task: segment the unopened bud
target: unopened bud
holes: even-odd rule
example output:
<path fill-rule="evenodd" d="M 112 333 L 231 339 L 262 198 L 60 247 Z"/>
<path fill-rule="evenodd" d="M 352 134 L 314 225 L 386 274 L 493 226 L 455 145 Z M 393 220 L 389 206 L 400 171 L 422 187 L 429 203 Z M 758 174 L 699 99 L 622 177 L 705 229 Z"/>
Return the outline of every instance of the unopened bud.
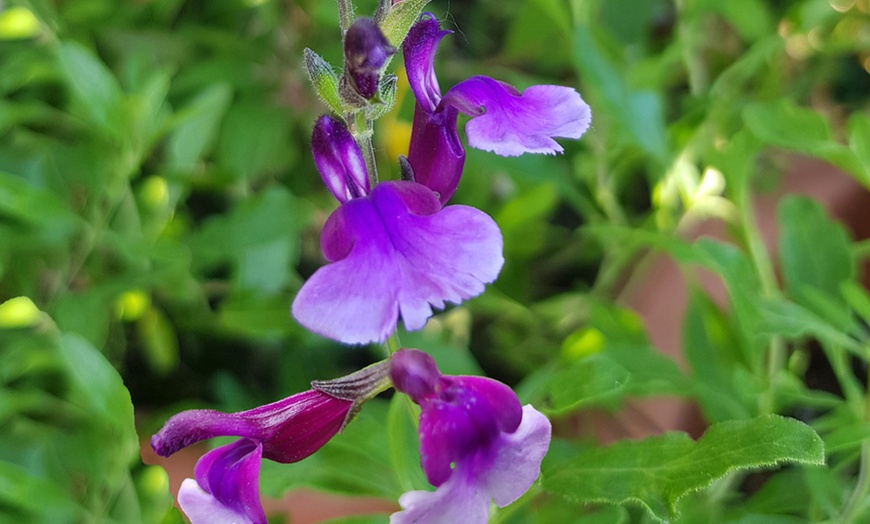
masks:
<path fill-rule="evenodd" d="M 381 70 L 396 50 L 389 42 L 375 22 L 369 18 L 362 17 L 357 19 L 350 27 L 345 35 L 344 48 L 346 73 L 357 92 L 367 100 L 377 95 Z"/>

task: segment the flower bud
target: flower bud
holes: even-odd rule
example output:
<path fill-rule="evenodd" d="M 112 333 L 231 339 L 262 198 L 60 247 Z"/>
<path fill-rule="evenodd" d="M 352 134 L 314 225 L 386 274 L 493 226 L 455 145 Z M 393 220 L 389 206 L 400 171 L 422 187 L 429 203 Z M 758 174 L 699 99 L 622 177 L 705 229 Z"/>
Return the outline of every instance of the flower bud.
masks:
<path fill-rule="evenodd" d="M 358 93 L 365 99 L 370 99 L 377 94 L 381 69 L 396 50 L 389 42 L 375 22 L 369 18 L 362 17 L 357 19 L 349 28 L 345 36 L 344 47 L 346 72 L 349 76 L 352 84 Z"/>
<path fill-rule="evenodd" d="M 311 144 L 315 164 L 330 192 L 342 203 L 368 194 L 370 186 L 364 158 L 358 145 L 343 123 L 327 115 L 323 115 L 316 122 L 312 133 Z"/>

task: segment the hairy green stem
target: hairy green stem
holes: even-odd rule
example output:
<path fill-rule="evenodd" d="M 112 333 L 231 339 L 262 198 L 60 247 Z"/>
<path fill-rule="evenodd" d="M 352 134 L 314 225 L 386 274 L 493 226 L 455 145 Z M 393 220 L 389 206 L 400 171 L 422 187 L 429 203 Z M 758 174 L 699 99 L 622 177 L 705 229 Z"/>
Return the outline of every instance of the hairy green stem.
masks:
<path fill-rule="evenodd" d="M 337 0 L 339 15 L 339 19 L 342 37 L 343 38 L 351 24 L 353 23 L 354 15 L 354 8 L 351 0 Z"/>
<path fill-rule="evenodd" d="M 351 132 L 358 144 L 363 155 L 370 182 L 372 189 L 377 184 L 379 180 L 372 141 L 374 121 L 368 117 L 367 110 L 362 110 L 346 118 L 351 127 Z"/>
<path fill-rule="evenodd" d="M 745 242 L 754 268 L 760 282 L 762 295 L 767 298 L 774 298 L 780 295 L 772 261 L 763 240 L 753 211 L 749 188 L 749 177 L 745 176 L 735 193 L 734 198 L 739 213 Z M 786 349 L 784 339 L 779 336 L 773 336 L 768 347 L 764 367 L 766 373 L 767 389 L 759 398 L 759 409 L 761 414 L 773 413 L 775 409 L 775 383 L 777 374 L 782 370 L 786 362 Z"/>
<path fill-rule="evenodd" d="M 394 331 L 383 345 L 386 351 L 388 356 L 391 355 L 397 351 L 402 347 L 400 339 L 398 333 Z"/>

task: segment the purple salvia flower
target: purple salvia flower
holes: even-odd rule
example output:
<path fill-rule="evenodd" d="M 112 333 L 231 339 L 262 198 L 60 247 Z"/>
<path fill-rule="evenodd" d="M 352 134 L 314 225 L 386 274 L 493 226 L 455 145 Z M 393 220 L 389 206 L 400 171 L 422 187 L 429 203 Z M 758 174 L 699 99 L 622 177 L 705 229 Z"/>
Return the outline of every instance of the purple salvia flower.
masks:
<path fill-rule="evenodd" d="M 465 153 L 457 132 L 457 119 L 460 112 L 471 117 L 465 128 L 470 147 L 491 151 L 503 156 L 515 156 L 525 153 L 555 154 L 564 150 L 552 137 L 581 138 L 591 123 L 591 109 L 575 90 L 568 87 L 549 85 L 532 86 L 521 93 L 511 86 L 485 76 L 474 76 L 455 85 L 442 96 L 434 70 L 434 59 L 440 39 L 451 31 L 440 30 L 438 22 L 432 14 L 426 12 L 411 29 L 403 46 L 408 80 L 417 100 L 409 156 L 416 180 L 438 193 L 442 204 L 447 202 L 457 187 L 465 158 Z"/>
<path fill-rule="evenodd" d="M 232 443 L 216 448 L 200 458 L 195 467 L 195 479 L 184 479 L 178 495 L 178 503 L 193 524 L 235 523 L 242 524 L 266 524 L 267 521 L 259 497 L 259 480 L 260 464 L 263 448 L 261 444 L 249 439 L 241 439 Z"/>
<path fill-rule="evenodd" d="M 171 417 L 160 431 L 151 438 L 151 446 L 159 456 L 168 456 L 182 448 L 202 440 L 218 436 L 242 437 L 233 443 L 216 448 L 200 458 L 195 469 L 195 479 L 185 479 L 178 496 L 179 503 L 194 524 L 226 522 L 257 524 L 266 524 L 266 519 L 259 501 L 259 482 L 260 460 L 264 458 L 283 463 L 297 462 L 311 455 L 323 446 L 353 418 L 361 404 L 389 386 L 389 361 L 382 361 L 339 379 L 312 382 L 313 389 L 255 409 L 231 414 L 208 410 L 189 410 Z"/>
<path fill-rule="evenodd" d="M 322 126 L 334 130 L 328 135 L 342 144 L 329 146 L 312 145 L 316 165 L 341 166 L 345 171 L 320 171 L 326 184 L 342 204 L 327 220 L 321 236 L 321 247 L 328 264 L 313 274 L 301 288 L 293 303 L 293 316 L 310 331 L 347 343 L 382 342 L 394 331 L 400 314 L 407 330 L 421 329 L 432 314 L 432 307 L 443 308 L 446 302 L 459 303 L 483 292 L 485 284 L 495 280 L 503 264 L 501 234 L 495 222 L 483 212 L 467 206 L 442 206 L 434 192 L 423 185 L 406 181 L 382 182 L 370 191 L 359 182 L 368 176 L 363 164 L 320 158 L 340 151 L 346 158 L 356 158 L 348 150 L 358 150 L 349 133 L 334 131 L 341 124 L 329 117 L 321 117 L 315 126 L 314 137 L 323 136 Z M 353 194 L 350 184 L 363 194 L 347 200 L 344 196 Z"/>
<path fill-rule="evenodd" d="M 389 42 L 376 23 L 370 18 L 360 17 L 349 28 L 345 36 L 344 47 L 346 70 L 356 91 L 364 98 L 371 99 L 378 91 L 381 70 L 391 55 L 395 54 L 396 50 Z"/>
<path fill-rule="evenodd" d="M 238 413 L 226 413 L 210 410 L 191 410 L 182 412 L 170 418 L 159 432 L 152 437 L 151 446 L 159 456 L 168 456 L 182 448 L 203 440 L 219 436 L 234 436 L 249 439 L 262 445 L 262 454 L 265 458 L 282 463 L 296 462 L 312 454 L 319 449 L 340 430 L 353 404 L 352 400 L 338 398 L 317 390 L 309 390 L 273 403 Z"/>
<path fill-rule="evenodd" d="M 416 491 L 405 493 L 399 500 L 403 510 L 391 516 L 390 524 L 483 523 L 487 522 L 490 499 L 501 508 L 513 502 L 529 489 L 539 475 L 541 462 L 549 446 L 551 426 L 547 418 L 529 405 L 522 407 L 515 394 L 505 385 L 489 378 L 441 375 L 431 357 L 419 350 L 400 350 L 392 356 L 390 374 L 396 389 L 409 395 L 421 408 L 419 428 L 421 463 L 428 480 L 437 488 L 434 492 Z"/>

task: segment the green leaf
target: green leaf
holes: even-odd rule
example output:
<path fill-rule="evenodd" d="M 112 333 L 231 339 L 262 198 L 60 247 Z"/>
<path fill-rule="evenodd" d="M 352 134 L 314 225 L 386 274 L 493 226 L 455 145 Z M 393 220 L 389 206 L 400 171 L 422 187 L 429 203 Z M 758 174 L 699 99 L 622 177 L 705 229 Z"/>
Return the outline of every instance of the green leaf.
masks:
<path fill-rule="evenodd" d="M 117 371 L 98 350 L 82 337 L 72 334 L 62 334 L 60 341 L 60 355 L 65 365 L 73 386 L 69 400 L 87 410 L 92 416 L 99 417 L 107 430 L 112 433 L 107 435 L 120 449 L 137 450 L 138 445 L 133 418 L 133 408 L 129 393 Z M 125 456 L 122 460 L 126 463 L 130 456 Z"/>
<path fill-rule="evenodd" d="M 77 102 L 83 109 L 91 122 L 97 125 L 106 133 L 112 136 L 119 136 L 125 131 L 124 96 L 116 79 L 108 68 L 89 50 L 74 42 L 62 42 L 59 48 L 59 64 L 66 81 L 74 95 Z"/>
<path fill-rule="evenodd" d="M 305 48 L 303 52 L 305 65 L 311 85 L 314 91 L 318 96 L 335 114 L 340 115 L 344 114 L 344 108 L 339 93 L 339 79 L 335 71 L 329 63 L 309 48 Z"/>
<path fill-rule="evenodd" d="M 857 173 L 855 173 L 857 180 L 870 190 L 870 118 L 865 114 L 856 111 L 848 120 L 849 146 L 861 164 L 863 169 Z"/>
<path fill-rule="evenodd" d="M 689 300 L 683 322 L 683 346 L 686 357 L 692 368 L 696 384 L 696 396 L 707 419 L 713 422 L 750 417 L 754 412 L 752 407 L 755 400 L 735 383 L 736 378 L 731 371 L 737 366 L 743 365 L 734 331 L 736 327 L 711 299 L 698 289 L 693 289 L 690 293 Z"/>
<path fill-rule="evenodd" d="M 630 375 L 630 379 L 624 386 L 625 394 L 643 396 L 661 394 L 684 395 L 688 394 L 691 388 L 691 381 L 683 375 L 674 361 L 649 344 L 609 343 L 602 352 L 603 356 L 607 357 L 623 367 Z"/>
<path fill-rule="evenodd" d="M 743 118 L 748 128 L 760 139 L 768 144 L 797 151 L 803 154 L 808 154 L 830 162 L 851 174 L 865 185 L 868 178 L 866 168 L 851 149 L 835 141 L 827 121 L 824 117 L 814 111 L 797 106 L 785 99 L 774 102 L 751 104 L 744 109 Z"/>
<path fill-rule="evenodd" d="M 0 172 L 0 216 L 22 222 L 27 225 L 37 227 L 49 234 L 58 241 L 62 241 L 64 236 L 71 234 L 80 221 L 79 217 L 72 211 L 67 203 L 48 190 L 33 186 L 23 179 L 14 175 Z"/>
<path fill-rule="evenodd" d="M 829 219 L 819 203 L 807 197 L 790 196 L 782 199 L 778 208 L 778 220 L 781 230 L 778 248 L 786 289 L 790 297 L 803 306 L 814 309 L 816 302 L 810 293 L 814 290 L 826 295 L 828 299 L 843 304 L 838 316 L 842 317 L 847 315 L 840 293 L 840 284 L 852 279 L 855 273 L 854 263 L 850 251 L 850 241 L 843 227 Z"/>
<path fill-rule="evenodd" d="M 380 28 L 392 46 L 399 48 L 404 41 L 412 25 L 417 22 L 423 9 L 430 0 L 405 0 L 392 6 L 384 19 L 380 24 Z"/>
<path fill-rule="evenodd" d="M 757 331 L 764 334 L 781 335 L 791 338 L 798 338 L 806 336 L 815 337 L 826 343 L 838 345 L 863 357 L 865 356 L 862 345 L 816 314 L 797 304 L 783 299 L 769 299 L 758 303 L 762 319 Z"/>
<path fill-rule="evenodd" d="M 566 461 L 546 461 L 542 475 L 545 490 L 577 501 L 619 504 L 636 503 L 647 509 L 657 520 L 664 521 L 676 517 L 678 501 L 689 493 L 706 488 L 710 483 L 732 471 L 745 469 L 768 468 L 784 463 L 824 464 L 824 443 L 810 427 L 798 421 L 775 415 L 768 415 L 753 419 L 713 424 L 697 442 L 682 433 L 671 433 L 638 441 L 622 441 L 607 447 L 585 448 Z"/>
<path fill-rule="evenodd" d="M 0 461 L 0 505 L 3 509 L 0 513 L 4 521 L 8 518 L 16 522 L 50 523 L 55 522 L 80 522 L 82 518 L 82 512 L 70 497 L 65 493 L 60 484 L 39 476 L 18 465 Z"/>
<path fill-rule="evenodd" d="M 167 167 L 170 169 L 188 171 L 193 169 L 198 161 L 209 152 L 209 148 L 217 135 L 220 123 L 231 100 L 232 92 L 231 88 L 225 84 L 216 84 L 204 89 L 176 116 L 177 124 L 169 136 L 167 145 L 168 149 Z"/>
<path fill-rule="evenodd" d="M 598 102 L 600 115 L 615 119 L 620 127 L 626 132 L 625 137 L 629 139 L 642 150 L 658 161 L 664 163 L 668 156 L 667 136 L 661 96 L 656 92 L 630 89 L 625 79 L 620 75 L 618 66 L 611 63 L 602 51 L 602 47 L 589 27 L 581 26 L 574 30 L 573 55 L 576 68 L 582 77 L 587 81 L 594 96 L 592 103 Z"/>
<path fill-rule="evenodd" d="M 395 394 L 390 402 L 387 420 L 386 434 L 391 463 L 395 475 L 401 484 L 403 490 L 408 491 L 427 488 L 428 484 L 421 468 L 419 450 L 419 439 L 417 431 L 417 421 L 419 417 L 419 410 L 406 395 Z"/>
<path fill-rule="evenodd" d="M 748 511 L 760 513 L 774 509 L 778 512 L 802 512 L 810 500 L 808 490 L 801 471 L 797 469 L 786 469 L 775 474 L 755 493 L 749 498 L 743 508 Z"/>
<path fill-rule="evenodd" d="M 549 399 L 549 407 L 547 413 L 557 415 L 582 407 L 602 402 L 619 394 L 625 387 L 631 376 L 625 368 L 613 361 L 598 355 L 595 355 L 575 361 L 569 366 L 559 371 L 549 379 L 545 386 L 545 391 Z"/>
<path fill-rule="evenodd" d="M 208 220 L 203 227 L 190 241 L 197 261 L 201 266 L 210 267 L 217 263 L 229 260 L 235 263 L 235 284 L 239 290 L 252 290 L 265 294 L 275 294 L 285 286 L 290 278 L 292 265 L 298 255 L 299 232 L 303 219 L 299 201 L 286 189 L 274 186 L 243 202 L 230 212 Z"/>
<path fill-rule="evenodd" d="M 772 20 L 765 3 L 758 0 L 731 0 L 727 2 L 711 2 L 711 7 L 720 11 L 731 23 L 744 38 L 752 40 L 760 38 L 766 35 L 772 25 Z"/>
<path fill-rule="evenodd" d="M 223 122 L 216 152 L 216 159 L 220 166 L 232 172 L 234 180 L 249 180 L 268 173 L 274 173 L 285 169 L 297 159 L 298 149 L 287 145 L 291 143 L 290 126 L 290 115 L 276 107 L 262 102 L 245 102 L 235 104 L 229 109 Z"/>
<path fill-rule="evenodd" d="M 870 293 L 861 285 L 853 281 L 847 281 L 840 287 L 844 298 L 857 315 L 861 317 L 865 322 L 870 323 Z"/>

